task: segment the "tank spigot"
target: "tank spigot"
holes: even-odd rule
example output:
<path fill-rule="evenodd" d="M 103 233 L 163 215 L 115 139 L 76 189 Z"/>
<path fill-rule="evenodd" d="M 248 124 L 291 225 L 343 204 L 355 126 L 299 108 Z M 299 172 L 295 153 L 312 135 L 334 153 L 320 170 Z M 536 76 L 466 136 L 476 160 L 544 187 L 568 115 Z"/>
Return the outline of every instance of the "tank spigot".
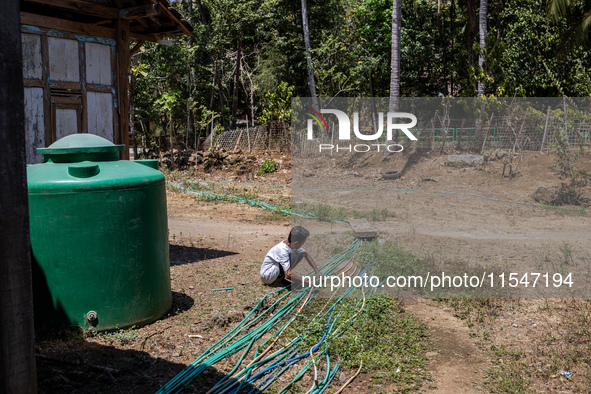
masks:
<path fill-rule="evenodd" d="M 96 321 L 98 317 L 97 312 L 93 311 L 91 311 L 87 313 L 87 320 L 90 322 Z"/>

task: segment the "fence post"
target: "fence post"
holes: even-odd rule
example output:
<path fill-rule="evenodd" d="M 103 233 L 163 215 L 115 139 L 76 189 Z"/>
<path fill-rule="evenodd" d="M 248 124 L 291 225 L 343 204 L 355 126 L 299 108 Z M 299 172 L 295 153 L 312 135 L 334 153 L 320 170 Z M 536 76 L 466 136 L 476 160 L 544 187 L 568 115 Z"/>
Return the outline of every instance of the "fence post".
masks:
<path fill-rule="evenodd" d="M 547 134 L 548 122 L 549 122 L 550 106 L 548 106 L 547 113 L 543 137 L 540 149 L 540 153 L 544 152 L 543 151 L 544 146 Z"/>
<path fill-rule="evenodd" d="M 565 97 L 563 97 L 564 116 L 564 123 L 565 133 L 567 140 L 568 143 L 570 143 L 570 137 L 568 131 L 568 125 L 567 110 L 567 106 Z"/>
<path fill-rule="evenodd" d="M 251 152 L 251 148 L 249 132 L 248 115 L 246 116 L 247 120 L 247 132 L 248 146 L 248 150 L 250 154 Z"/>
<path fill-rule="evenodd" d="M 213 136 L 215 128 L 214 127 L 214 114 L 212 113 L 211 131 L 210 136 L 210 148 L 213 148 Z"/>
<path fill-rule="evenodd" d="M 234 153 L 237 149 L 243 133 L 243 129 L 242 129 L 239 134 L 239 136 L 236 142 L 234 147 L 233 151 Z"/>
<path fill-rule="evenodd" d="M 334 123 L 331 122 L 331 145 L 333 145 L 334 141 Z M 333 149 L 331 149 L 331 157 L 332 155 Z"/>

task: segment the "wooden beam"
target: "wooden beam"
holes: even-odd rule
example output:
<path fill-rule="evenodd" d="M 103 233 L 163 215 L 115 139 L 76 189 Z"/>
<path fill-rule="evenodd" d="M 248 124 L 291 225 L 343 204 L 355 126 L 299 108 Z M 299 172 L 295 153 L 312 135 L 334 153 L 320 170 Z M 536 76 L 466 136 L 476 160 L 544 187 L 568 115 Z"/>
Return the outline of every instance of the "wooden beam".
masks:
<path fill-rule="evenodd" d="M 36 4 L 73 11 L 77 13 L 111 19 L 117 19 L 119 15 L 119 11 L 115 8 L 105 6 L 85 1 L 75 0 L 24 0 L 24 3 L 29 3 Z"/>
<path fill-rule="evenodd" d="M 42 80 L 25 79 L 24 82 L 24 87 L 38 87 L 43 88 L 44 86 L 44 81 Z"/>
<path fill-rule="evenodd" d="M 134 29 L 133 33 L 140 33 L 143 35 L 151 36 L 154 35 L 161 35 L 169 33 L 177 33 L 181 32 L 182 29 L 181 29 L 180 25 L 174 25 L 172 26 L 163 26 L 159 28 L 152 29 L 147 31 L 139 30 Z"/>
<path fill-rule="evenodd" d="M 87 90 L 86 86 L 87 82 L 86 69 L 86 64 L 85 60 L 86 56 L 86 46 L 84 41 L 79 41 L 78 44 L 79 48 L 78 52 L 79 58 L 79 70 L 81 90 L 80 100 L 81 102 L 81 107 L 79 113 L 79 119 L 81 120 L 81 124 L 79 126 L 79 130 L 84 133 L 88 133 L 88 113 Z"/>
<path fill-rule="evenodd" d="M 179 18 L 173 13 L 171 6 L 170 9 L 164 5 L 159 1 L 158 1 L 162 6 L 162 13 L 167 16 L 172 20 L 178 23 L 183 33 L 190 37 L 190 35 L 191 37 L 193 32 L 185 26 L 182 22 L 182 18 L 183 17 Z"/>
<path fill-rule="evenodd" d="M 57 81 L 54 80 L 50 81 L 49 86 L 52 89 L 57 89 L 70 90 L 68 91 L 74 90 L 79 91 L 82 89 L 82 85 L 80 82 L 62 81 Z"/>
<path fill-rule="evenodd" d="M 42 70 L 44 85 L 43 93 L 44 107 L 44 117 L 45 139 L 45 147 L 47 147 L 54 142 L 52 128 L 52 124 L 51 97 L 50 92 L 49 71 L 50 67 L 49 63 L 49 59 L 48 38 L 46 34 L 41 36 L 43 72 Z"/>
<path fill-rule="evenodd" d="M 136 44 L 132 49 L 130 52 L 130 58 L 131 58 L 137 55 L 141 49 L 141 48 L 145 42 L 146 41 L 141 40 L 136 43 Z"/>
<path fill-rule="evenodd" d="M 50 29 L 61 30 L 93 36 L 115 39 L 115 31 L 114 29 L 82 23 L 56 18 L 23 12 L 21 12 L 21 24 L 27 25 L 31 25 Z"/>
<path fill-rule="evenodd" d="M 139 19 L 152 16 L 157 16 L 161 14 L 161 9 L 160 5 L 154 4 L 149 4 L 147 5 L 142 5 L 124 9 L 119 10 L 119 18 L 128 20 Z"/>
<path fill-rule="evenodd" d="M 91 24 L 97 26 L 105 25 L 109 25 L 109 24 L 113 23 L 113 20 L 107 19 L 105 20 L 101 20 L 96 22 L 92 22 Z"/>
<path fill-rule="evenodd" d="M 129 32 L 130 39 L 137 42 L 141 41 L 152 42 L 156 42 L 158 38 L 154 37 L 148 36 L 145 35 L 132 32 Z"/>

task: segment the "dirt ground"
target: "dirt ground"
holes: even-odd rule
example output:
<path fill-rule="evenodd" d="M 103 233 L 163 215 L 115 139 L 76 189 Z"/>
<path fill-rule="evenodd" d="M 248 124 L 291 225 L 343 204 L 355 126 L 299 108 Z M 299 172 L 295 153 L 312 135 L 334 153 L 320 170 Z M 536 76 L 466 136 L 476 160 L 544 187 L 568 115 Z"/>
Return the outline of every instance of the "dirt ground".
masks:
<path fill-rule="evenodd" d="M 538 204 L 532 197 L 537 188 L 558 186 L 560 182 L 552 165 L 556 159 L 551 155 L 530 153 L 525 156 L 515 178 L 502 177 L 503 162 L 497 159 L 483 167 L 449 167 L 443 154 L 422 152 L 417 158 L 404 155 L 387 157 L 369 156 L 348 160 L 332 157 L 297 163 L 283 155 L 274 157 L 282 162 L 277 173 L 246 179 L 229 171 L 185 173 L 183 178 L 201 182 L 204 187 L 230 189 L 258 195 L 273 201 L 283 201 L 290 196 L 291 185 L 293 203 L 309 206 L 320 203 L 363 213 L 385 208 L 390 216 L 371 222 L 383 240 L 394 240 L 417 256 L 457 269 L 476 266 L 520 271 L 544 268 L 588 272 L 591 236 L 588 230 L 589 215 L 574 206 L 570 211 L 514 203 Z M 286 237 L 292 224 L 290 218 L 247 205 L 210 201 L 169 187 L 167 191 L 173 307 L 168 315 L 147 326 L 114 332 L 37 340 L 39 393 L 94 392 L 153 393 L 188 365 L 239 322 L 268 289 L 260 284 L 258 273 L 261 261 L 268 249 Z M 491 345 L 522 351 L 524 366 L 541 372 L 528 374 L 530 388 L 545 392 L 584 392 L 589 374 L 587 364 L 536 366 L 535 352 L 551 347 L 546 340 L 549 329 L 560 332 L 563 322 L 560 313 L 546 313 L 548 301 L 524 300 L 517 304 L 500 304 L 495 308 L 496 318 L 476 325 L 445 303 L 411 297 L 406 300 L 405 308 L 425 321 L 431 329 L 431 351 L 427 353 L 432 382 L 426 382 L 421 393 L 463 393 L 490 392 L 491 369 L 508 362 L 491 352 Z M 320 259 L 329 258 L 336 244 L 351 239 L 350 227 L 345 224 L 296 219 L 312 231 L 306 250 Z M 206 374 L 192 385 L 191 391 L 203 392 L 233 367 L 233 359 L 209 368 Z M 359 376 L 345 393 L 368 393 L 372 371 Z M 402 179 L 382 180 L 381 173 L 389 170 L 403 170 Z M 572 381 L 561 379 L 559 368 L 575 368 Z M 434 193 L 428 192 L 452 192 L 470 195 Z M 495 201 L 473 195 L 495 198 L 503 201 Z"/>

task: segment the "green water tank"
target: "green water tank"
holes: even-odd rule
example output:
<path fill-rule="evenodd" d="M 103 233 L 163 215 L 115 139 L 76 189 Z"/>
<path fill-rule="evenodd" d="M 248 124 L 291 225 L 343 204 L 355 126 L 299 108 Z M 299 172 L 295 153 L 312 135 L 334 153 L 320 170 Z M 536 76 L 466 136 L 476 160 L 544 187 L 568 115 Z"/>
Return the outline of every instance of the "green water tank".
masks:
<path fill-rule="evenodd" d="M 157 160 L 135 161 L 118 160 L 118 152 L 124 149 L 124 145 L 115 145 L 106 139 L 90 134 L 75 134 L 63 138 L 46 148 L 37 149 L 45 158 L 45 163 L 27 166 L 33 272 L 35 325 L 41 331 L 61 329 L 76 326 L 100 331 L 145 324 L 162 317 L 171 307 L 171 296 L 165 180 L 163 174 L 157 170 Z"/>

